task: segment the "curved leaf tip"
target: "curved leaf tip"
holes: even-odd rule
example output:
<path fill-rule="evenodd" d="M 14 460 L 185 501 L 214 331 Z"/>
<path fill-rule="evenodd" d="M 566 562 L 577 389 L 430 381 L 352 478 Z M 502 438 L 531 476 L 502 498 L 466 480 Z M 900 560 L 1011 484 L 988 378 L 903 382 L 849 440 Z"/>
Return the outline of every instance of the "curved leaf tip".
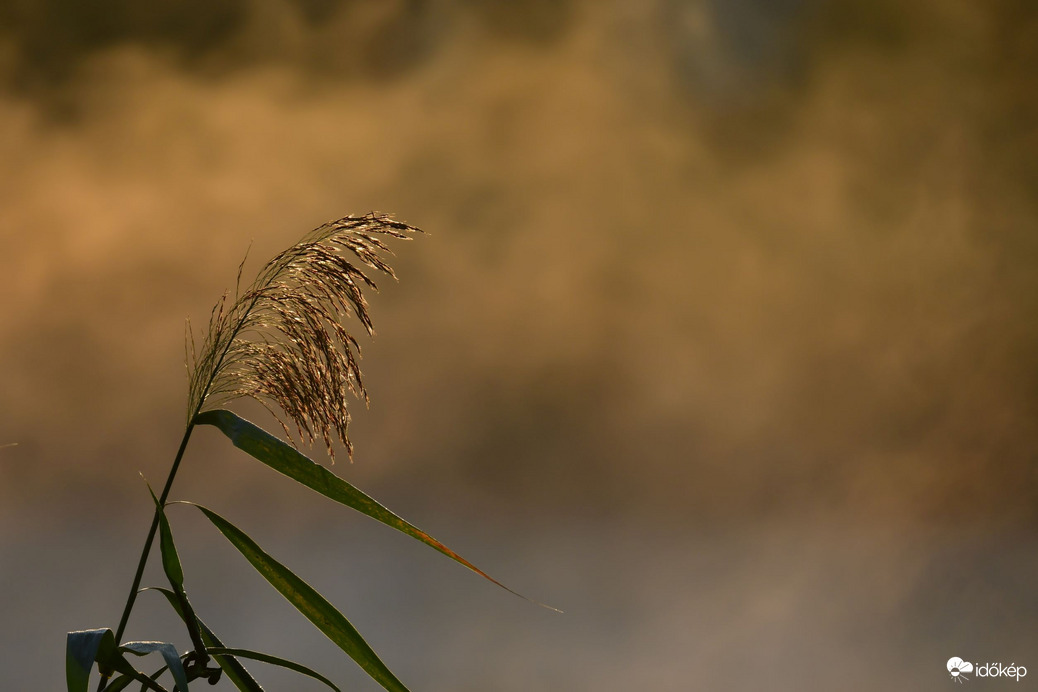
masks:
<path fill-rule="evenodd" d="M 408 692 L 407 688 L 389 669 L 344 615 L 311 586 L 259 547 L 249 536 L 219 515 L 205 507 L 194 504 L 269 583 L 326 636 L 348 655 L 378 683 L 391 692 Z"/>
<path fill-rule="evenodd" d="M 274 470 L 341 504 L 356 510 L 427 545 L 509 592 L 546 609 L 561 613 L 562 611 L 524 596 L 495 579 L 466 559 L 424 531 L 399 516 L 356 487 L 265 430 L 225 409 L 214 409 L 199 414 L 194 420 L 194 424 L 215 426 L 237 447 Z"/>

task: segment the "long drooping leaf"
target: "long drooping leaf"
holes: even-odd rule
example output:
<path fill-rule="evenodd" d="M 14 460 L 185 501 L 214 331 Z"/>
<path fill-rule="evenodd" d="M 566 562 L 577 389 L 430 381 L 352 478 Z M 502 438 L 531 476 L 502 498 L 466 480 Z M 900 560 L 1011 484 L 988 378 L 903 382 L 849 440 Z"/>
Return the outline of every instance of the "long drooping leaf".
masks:
<path fill-rule="evenodd" d="M 163 642 L 145 641 L 129 642 L 119 647 L 121 651 L 139 656 L 143 656 L 155 652 L 159 652 L 168 666 L 180 692 L 188 692 L 188 684 L 186 672 L 176 648 L 171 644 Z"/>
<path fill-rule="evenodd" d="M 252 659 L 286 668 L 318 680 L 337 692 L 341 692 L 338 687 L 322 675 L 307 667 L 293 661 L 263 653 L 244 649 L 234 648 L 214 647 L 207 650 L 212 655 L 228 655 Z"/>
<path fill-rule="evenodd" d="M 262 687 L 235 657 L 227 655 L 214 655 L 214 658 L 226 675 L 241 692 L 264 692 Z M 197 623 L 200 629 L 201 636 L 207 647 L 216 648 L 223 648 L 224 644 L 202 619 L 196 619 Z M 152 587 L 144 590 L 153 590 L 162 594 L 183 620 L 185 615 L 176 594 L 167 589 Z"/>
<path fill-rule="evenodd" d="M 345 652 L 373 678 L 386 689 L 392 692 L 407 692 L 407 688 L 385 665 L 349 621 L 312 587 L 260 548 L 248 535 L 214 512 L 199 505 L 195 505 L 243 555 L 263 577 L 333 642 Z"/>
<path fill-rule="evenodd" d="M 154 690 L 155 681 L 168 669 L 168 666 L 162 666 L 161 668 L 149 676 L 145 676 L 142 672 L 134 675 L 123 674 L 114 679 L 104 688 L 104 692 L 120 692 L 135 682 L 141 682 L 142 686 L 141 691 L 143 692 L 150 687 Z M 145 679 L 145 677 L 152 682 L 149 684 Z"/>
<path fill-rule="evenodd" d="M 104 688 L 104 692 L 121 692 L 135 682 L 141 683 L 141 688 L 142 692 L 149 689 L 155 692 L 168 692 L 165 688 L 157 683 L 155 679 L 163 672 L 168 669 L 164 666 L 150 677 L 141 672 L 135 671 L 132 674 L 128 673 L 124 673 L 114 679 Z"/>
<path fill-rule="evenodd" d="M 428 534 L 400 517 L 354 486 L 263 429 L 227 410 L 219 409 L 200 413 L 193 422 L 200 425 L 212 425 L 220 430 L 239 448 L 273 469 L 333 500 L 347 506 L 424 543 L 506 590 L 526 600 L 530 600 L 493 578 Z M 556 609 L 537 603 L 552 610 Z"/>
<path fill-rule="evenodd" d="M 168 692 L 165 687 L 161 686 L 154 680 L 142 673 L 138 673 L 133 676 L 135 680 L 142 683 L 141 692 L 144 692 L 144 690 L 149 689 L 155 692 Z"/>
<path fill-rule="evenodd" d="M 114 634 L 109 627 L 68 633 L 66 653 L 67 692 L 88 692 L 89 678 L 94 662 L 98 662 L 98 669 L 109 674 L 114 671 L 122 672 L 115 690 L 123 690 L 130 681 L 139 681 L 156 692 L 167 692 L 164 688 L 133 668 L 122 655 L 121 648 L 116 646 Z M 105 689 L 113 689 L 111 685 Z M 127 678 L 126 682 L 120 681 Z"/>
<path fill-rule="evenodd" d="M 184 573 L 173 538 L 172 531 L 163 507 L 149 485 L 149 490 L 155 503 L 159 520 L 160 532 L 160 547 L 162 558 L 163 568 L 179 604 L 178 612 L 182 613 L 182 617 L 188 630 L 194 648 L 203 666 L 207 661 L 205 650 L 206 645 L 200 634 L 200 629 L 197 617 L 191 605 L 184 588 Z"/>
<path fill-rule="evenodd" d="M 154 492 L 149 485 L 148 489 L 154 501 L 159 518 L 160 538 L 160 547 L 162 555 L 162 562 L 164 571 L 174 589 L 183 588 L 184 575 L 181 562 L 173 540 L 171 528 L 163 508 Z"/>
<path fill-rule="evenodd" d="M 66 656 L 66 679 L 68 692 L 88 692 L 90 674 L 96 660 L 106 658 L 104 648 L 111 652 L 115 650 L 115 643 L 114 634 L 111 629 L 105 628 L 72 632 L 67 633 Z"/>
<path fill-rule="evenodd" d="M 122 674 L 109 682 L 104 689 L 104 692 L 121 692 L 135 681 L 135 677 L 126 674 Z"/>

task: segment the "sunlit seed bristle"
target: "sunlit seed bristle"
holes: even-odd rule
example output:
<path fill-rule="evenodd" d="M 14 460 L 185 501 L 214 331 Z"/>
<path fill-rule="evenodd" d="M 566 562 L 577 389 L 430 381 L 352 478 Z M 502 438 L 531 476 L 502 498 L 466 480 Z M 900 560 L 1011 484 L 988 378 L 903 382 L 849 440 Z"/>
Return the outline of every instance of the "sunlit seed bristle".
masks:
<path fill-rule="evenodd" d="M 340 441 L 352 459 L 352 446 L 347 433 L 351 418 L 347 405 L 347 393 L 368 400 L 359 365 L 360 350 L 357 341 L 340 322 L 354 316 L 369 335 L 374 331 L 361 285 L 377 291 L 376 283 L 342 254 L 350 253 L 363 265 L 395 278 L 395 274 L 380 255 L 392 253 L 380 236 L 404 239 L 421 230 L 383 215 L 348 216 L 319 227 L 266 264 L 250 286 L 241 291 L 241 274 L 244 262 L 239 266 L 234 302 L 228 306 L 228 293 L 212 309 L 208 330 L 197 353 L 191 336 L 189 415 L 238 398 L 253 398 L 271 412 L 291 439 L 289 420 L 299 440 L 313 445 L 319 438 L 334 461 L 333 441 Z"/>

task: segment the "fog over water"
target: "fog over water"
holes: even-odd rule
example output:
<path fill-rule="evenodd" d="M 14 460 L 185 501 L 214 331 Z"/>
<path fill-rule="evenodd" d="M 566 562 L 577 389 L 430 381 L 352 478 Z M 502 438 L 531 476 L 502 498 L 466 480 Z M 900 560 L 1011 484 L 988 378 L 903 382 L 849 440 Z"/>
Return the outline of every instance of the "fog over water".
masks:
<path fill-rule="evenodd" d="M 395 248 L 399 280 L 371 299 L 377 337 L 361 341 L 371 408 L 354 407 L 355 462 L 334 469 L 517 589 L 568 611 L 557 618 L 485 586 L 433 554 L 284 486 L 212 433 L 196 435 L 173 494 L 218 508 L 328 593 L 415 689 L 892 689 L 940 686 L 948 656 L 1038 666 L 1035 531 L 1038 514 L 1038 13 L 1026 3 L 653 0 L 649 2 L 230 0 L 160 4 L 112 3 L 103 14 L 83 3 L 51 0 L 0 7 L 0 321 L 0 446 L 0 498 L 0 611 L 31 634 L 4 634 L 2 676 L 26 691 L 57 688 L 64 631 L 115 623 L 151 506 L 137 471 L 161 484 L 184 426 L 183 320 L 202 326 L 251 242 L 246 274 L 319 223 L 350 213 L 385 210 L 429 232 Z M 274 635 L 290 614 L 207 528 L 184 511 L 175 518 L 196 594 L 224 631 L 303 659 L 319 634 L 301 621 L 289 649 Z M 323 648 L 309 660 L 367 690 L 362 676 Z M 135 637 L 178 636 L 158 612 L 142 614 Z M 238 599 L 253 592 L 274 610 L 269 622 Z M 14 665 L 22 658 L 48 668 L 41 679 Z"/>

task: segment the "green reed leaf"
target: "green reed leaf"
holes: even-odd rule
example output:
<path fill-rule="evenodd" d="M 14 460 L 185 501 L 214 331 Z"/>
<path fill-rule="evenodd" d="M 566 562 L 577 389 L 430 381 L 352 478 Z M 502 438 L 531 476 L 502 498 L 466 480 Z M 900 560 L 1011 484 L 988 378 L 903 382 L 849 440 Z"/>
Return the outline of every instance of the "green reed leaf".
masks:
<path fill-rule="evenodd" d="M 312 587 L 260 548 L 248 535 L 214 512 L 199 505 L 195 505 L 243 555 L 264 578 L 323 633 L 346 653 L 377 682 L 390 692 L 407 692 L 407 688 L 385 665 L 349 621 Z"/>
<path fill-rule="evenodd" d="M 168 667 L 164 666 L 150 677 L 137 671 L 132 674 L 128 673 L 124 673 L 114 679 L 104 688 L 104 692 L 120 692 L 136 682 L 142 683 L 141 692 L 150 688 L 154 692 L 168 692 L 165 688 L 158 684 L 155 680 L 161 673 L 166 671 Z"/>
<path fill-rule="evenodd" d="M 134 680 L 142 682 L 156 692 L 168 692 L 165 688 L 155 683 L 131 666 L 122 655 L 123 647 L 117 647 L 114 634 L 108 627 L 93 630 L 70 632 L 67 637 L 66 662 L 67 692 L 88 692 L 89 678 L 95 660 L 100 671 L 109 673 L 117 671 L 123 674 L 104 689 L 117 691 L 123 689 Z"/>
<path fill-rule="evenodd" d="M 211 425 L 222 431 L 234 445 L 276 471 L 339 503 L 352 508 L 429 546 L 513 594 L 552 610 L 558 610 L 527 598 L 501 583 L 422 530 L 398 516 L 365 493 L 265 430 L 227 410 L 219 409 L 202 412 L 193 421 L 199 425 Z"/>
<path fill-rule="evenodd" d="M 140 641 L 138 642 L 129 642 L 119 647 L 121 651 L 139 656 L 143 656 L 155 652 L 160 653 L 174 678 L 177 688 L 182 692 L 188 692 L 188 684 L 186 672 L 176 648 L 171 643 L 148 641 Z"/>
<path fill-rule="evenodd" d="M 160 546 L 163 568 L 179 604 L 178 612 L 182 612 L 182 617 L 188 630 L 194 648 L 201 657 L 206 645 L 201 637 L 198 619 L 184 589 L 184 573 L 174 541 L 170 525 L 163 507 L 149 485 L 148 488 L 155 503 L 159 520 L 160 532 Z"/>
<path fill-rule="evenodd" d="M 155 503 L 159 517 L 160 547 L 164 572 L 172 585 L 176 589 L 182 589 L 184 578 L 183 568 L 173 540 L 171 529 L 163 508 L 149 484 L 148 488 Z"/>
<path fill-rule="evenodd" d="M 152 690 L 161 689 L 155 681 L 165 672 L 169 669 L 165 665 L 149 676 L 138 672 L 134 675 L 123 674 L 113 680 L 104 688 L 104 692 L 119 692 L 135 682 L 142 682 L 141 692 L 151 688 Z"/>
<path fill-rule="evenodd" d="M 89 684 L 90 674 L 95 661 L 107 660 L 116 649 L 114 635 L 110 628 L 101 628 L 97 629 L 72 632 L 67 633 L 66 654 L 66 679 L 68 692 L 87 692 Z"/>
<path fill-rule="evenodd" d="M 225 674 L 241 692 L 264 692 L 262 687 L 239 661 L 234 656 L 217 654 L 214 658 Z M 223 648 L 224 644 L 210 628 L 200 619 L 195 620 L 200 628 L 200 634 L 207 648 Z M 175 593 L 167 589 L 152 587 L 143 590 L 155 591 L 163 595 L 170 605 L 187 624 L 184 611 Z"/>
<path fill-rule="evenodd" d="M 126 674 L 122 674 L 110 681 L 104 689 L 104 692 L 120 692 L 126 688 L 135 681 L 136 677 Z"/>
<path fill-rule="evenodd" d="M 293 661 L 255 651 L 235 648 L 213 647 L 206 650 L 212 655 L 229 655 L 252 659 L 286 668 L 318 680 L 337 692 L 341 692 L 338 687 L 325 677 L 309 668 Z"/>

